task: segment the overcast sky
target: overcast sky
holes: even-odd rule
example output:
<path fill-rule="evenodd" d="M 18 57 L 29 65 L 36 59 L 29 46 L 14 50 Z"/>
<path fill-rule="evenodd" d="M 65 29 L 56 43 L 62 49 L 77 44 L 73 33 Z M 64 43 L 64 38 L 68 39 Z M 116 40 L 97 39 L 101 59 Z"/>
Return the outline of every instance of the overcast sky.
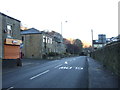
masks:
<path fill-rule="evenodd" d="M 28 27 L 28 28 L 33 27 L 40 30 L 49 30 L 49 31 L 53 30 L 58 32 L 61 33 L 61 21 L 62 23 L 62 33 L 65 38 L 78 38 L 85 41 L 90 42 L 91 42 L 91 29 L 93 29 L 94 35 L 94 39 L 96 39 L 98 38 L 98 34 L 106 34 L 106 35 L 108 38 L 119 35 L 118 34 L 118 1 L 120 0 L 0 0 L 0 12 L 2 12 L 10 16 L 20 20 L 22 24 Z"/>

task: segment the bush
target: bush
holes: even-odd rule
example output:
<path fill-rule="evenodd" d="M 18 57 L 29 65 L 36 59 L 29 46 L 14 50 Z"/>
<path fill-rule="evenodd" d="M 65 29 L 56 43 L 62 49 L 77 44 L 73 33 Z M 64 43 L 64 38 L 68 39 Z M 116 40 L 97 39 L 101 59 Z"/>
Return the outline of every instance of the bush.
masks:
<path fill-rule="evenodd" d="M 59 54 L 55 52 L 50 52 L 49 51 L 48 56 L 58 56 Z"/>

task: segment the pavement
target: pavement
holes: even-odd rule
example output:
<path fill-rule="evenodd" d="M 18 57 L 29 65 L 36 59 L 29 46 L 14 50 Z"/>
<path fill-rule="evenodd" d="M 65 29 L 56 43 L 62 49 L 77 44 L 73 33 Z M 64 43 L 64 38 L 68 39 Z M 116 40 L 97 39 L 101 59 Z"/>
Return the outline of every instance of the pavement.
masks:
<path fill-rule="evenodd" d="M 23 64 L 22 67 L 13 68 L 7 69 L 3 69 L 3 87 L 8 89 L 15 88 L 115 88 L 120 88 L 119 85 L 120 85 L 118 76 L 114 74 L 110 71 L 103 67 L 103 65 L 97 61 L 89 57 L 83 56 L 79 56 L 81 57 L 62 58 L 64 59 L 56 60 L 40 60 L 24 59 L 22 60 Z M 17 74 L 17 78 L 16 76 Z"/>
<path fill-rule="evenodd" d="M 120 88 L 120 80 L 118 76 L 113 73 L 109 70 L 106 69 L 103 65 L 103 64 L 91 58 L 88 58 L 88 65 L 89 69 L 88 67 L 89 75 L 89 88 Z"/>
<path fill-rule="evenodd" d="M 22 61 L 22 66 L 20 66 L 14 65 L 12 68 L 11 64 L 9 67 L 5 67 L 5 66 L 1 68 L 3 68 L 2 71 L 4 73 L 13 71 L 18 70 L 22 68 L 31 66 L 34 65 L 32 66 L 39 64 L 39 65 L 43 64 L 47 62 L 50 62 L 52 60 L 44 60 L 30 59 L 21 59 Z M 10 68 L 10 66 L 11 66 L 11 67 Z"/>
<path fill-rule="evenodd" d="M 22 59 L 22 66 L 30 65 L 35 64 L 43 64 L 50 61 L 52 60 L 43 60 L 31 59 Z"/>

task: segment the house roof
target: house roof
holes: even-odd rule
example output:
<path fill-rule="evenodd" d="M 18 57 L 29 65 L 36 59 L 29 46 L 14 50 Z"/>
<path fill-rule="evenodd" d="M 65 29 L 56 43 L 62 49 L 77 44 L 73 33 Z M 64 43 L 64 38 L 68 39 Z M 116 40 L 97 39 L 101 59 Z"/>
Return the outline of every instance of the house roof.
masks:
<path fill-rule="evenodd" d="M 10 18 L 19 22 L 21 22 L 21 21 L 12 17 L 5 14 L 1 12 L 0 11 L 0 15 L 6 16 L 6 17 Z"/>
<path fill-rule="evenodd" d="M 41 34 L 42 32 L 34 28 L 30 28 L 30 29 L 22 31 L 21 30 L 21 34 Z"/>

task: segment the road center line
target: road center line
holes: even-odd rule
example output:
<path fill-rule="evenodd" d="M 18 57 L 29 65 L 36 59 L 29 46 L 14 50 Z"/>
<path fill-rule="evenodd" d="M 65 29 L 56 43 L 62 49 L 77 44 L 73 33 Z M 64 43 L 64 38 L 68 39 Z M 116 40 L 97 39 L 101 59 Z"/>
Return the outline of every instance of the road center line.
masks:
<path fill-rule="evenodd" d="M 63 65 L 61 64 L 59 65 L 58 65 L 54 68 L 57 68 Z"/>
<path fill-rule="evenodd" d="M 44 74 L 50 71 L 51 70 L 47 70 L 43 72 L 30 78 L 31 81 L 33 79 Z"/>

